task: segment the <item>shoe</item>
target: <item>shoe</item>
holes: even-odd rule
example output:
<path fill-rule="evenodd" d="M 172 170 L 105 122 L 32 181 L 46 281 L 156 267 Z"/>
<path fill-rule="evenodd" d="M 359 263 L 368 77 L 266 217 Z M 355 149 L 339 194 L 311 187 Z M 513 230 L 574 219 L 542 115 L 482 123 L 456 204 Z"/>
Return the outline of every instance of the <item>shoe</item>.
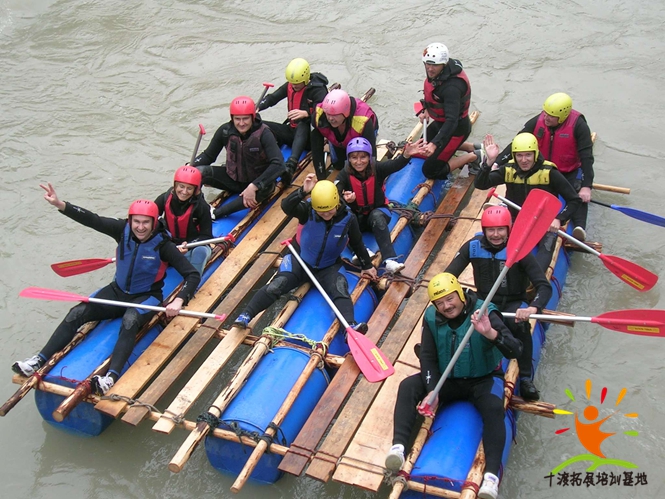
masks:
<path fill-rule="evenodd" d="M 356 254 L 355 254 L 351 260 L 351 264 L 354 265 L 359 265 L 360 263 L 360 261 Z M 371 260 L 375 255 L 376 253 L 369 249 L 367 250 L 370 258 Z"/>
<path fill-rule="evenodd" d="M 211 206 L 211 211 L 212 219 L 215 220 L 223 218 L 223 205 L 221 204 L 213 210 Z"/>
<path fill-rule="evenodd" d="M 212 206 L 210 206 L 210 210 L 211 218 L 213 221 L 216 219 L 215 212 L 215 208 Z"/>
<path fill-rule="evenodd" d="M 482 149 L 483 146 L 482 143 L 473 143 L 473 146 L 474 150 L 478 150 Z"/>
<path fill-rule="evenodd" d="M 526 401 L 535 401 L 539 400 L 539 392 L 530 378 L 524 377 L 520 379 L 520 394 L 522 398 Z"/>
<path fill-rule="evenodd" d="M 102 396 L 106 394 L 114 385 L 115 381 L 111 376 L 107 375 L 101 376 L 96 374 L 91 380 L 91 387 L 93 392 L 97 395 Z"/>
<path fill-rule="evenodd" d="M 480 172 L 485 159 L 484 153 L 483 153 L 482 149 L 475 149 L 474 153 L 477 159 L 469 163 L 468 162 L 469 172 L 470 175 L 476 175 Z"/>
<path fill-rule="evenodd" d="M 386 272 L 393 274 L 398 274 L 401 270 L 405 268 L 404 264 L 399 262 L 395 259 L 390 258 L 384 261 Z"/>
<path fill-rule="evenodd" d="M 233 324 L 234 327 L 236 327 L 244 329 L 248 327 L 249 323 L 252 319 L 252 318 L 248 313 L 244 312 L 243 311 L 236 319 Z"/>
<path fill-rule="evenodd" d="M 349 325 L 352 329 L 353 329 L 361 334 L 365 335 L 368 331 L 368 327 L 367 323 L 363 322 L 357 323 L 355 322 Z"/>
<path fill-rule="evenodd" d="M 421 343 L 418 343 L 414 345 L 414 352 L 417 358 L 420 359 L 421 349 Z"/>
<path fill-rule="evenodd" d="M 584 242 L 586 238 L 586 233 L 585 229 L 579 226 L 575 227 L 572 233 L 572 236 L 579 241 Z"/>
<path fill-rule="evenodd" d="M 290 157 L 285 164 L 286 169 L 281 179 L 284 185 L 287 186 L 291 185 L 293 176 L 298 166 L 298 162 L 296 158 Z"/>
<path fill-rule="evenodd" d="M 27 377 L 31 376 L 39 369 L 44 365 L 46 361 L 39 355 L 35 355 L 22 361 L 15 362 L 12 366 L 12 370 L 16 373 Z"/>
<path fill-rule="evenodd" d="M 389 452 L 386 457 L 385 462 L 385 467 L 389 470 L 394 472 L 398 472 L 403 466 L 405 461 L 404 454 L 404 446 L 401 444 L 397 444 L 392 446 Z"/>
<path fill-rule="evenodd" d="M 498 495 L 499 479 L 497 476 L 492 473 L 484 473 L 483 481 L 478 493 L 477 497 L 480 499 L 497 499 Z"/>

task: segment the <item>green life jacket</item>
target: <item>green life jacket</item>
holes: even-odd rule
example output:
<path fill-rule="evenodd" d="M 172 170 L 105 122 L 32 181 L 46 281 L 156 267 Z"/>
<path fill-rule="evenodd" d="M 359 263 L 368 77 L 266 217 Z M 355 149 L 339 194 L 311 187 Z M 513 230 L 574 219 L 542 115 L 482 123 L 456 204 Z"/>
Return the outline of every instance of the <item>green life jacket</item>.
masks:
<path fill-rule="evenodd" d="M 451 373 L 451 378 L 475 378 L 484 376 L 494 371 L 503 357 L 502 353 L 486 338 L 478 332 L 474 330 L 468 342 L 464 348 Z M 471 325 L 471 314 L 482 307 L 483 301 L 478 299 L 473 310 L 467 316 L 465 320 L 455 331 L 448 325 L 448 321 L 442 320 L 434 305 L 429 306 L 425 313 L 425 319 L 433 336 L 437 349 L 439 366 L 441 373 L 445 370 L 461 341 Z M 489 304 L 488 312 L 499 310 L 495 305 Z"/>

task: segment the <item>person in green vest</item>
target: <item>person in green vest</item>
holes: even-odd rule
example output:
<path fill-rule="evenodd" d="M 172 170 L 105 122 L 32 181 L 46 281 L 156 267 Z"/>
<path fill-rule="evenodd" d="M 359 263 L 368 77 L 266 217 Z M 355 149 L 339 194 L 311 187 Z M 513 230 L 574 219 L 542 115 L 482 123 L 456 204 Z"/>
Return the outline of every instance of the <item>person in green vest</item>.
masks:
<path fill-rule="evenodd" d="M 504 373 L 501 366 L 502 357 L 515 358 L 521 354 L 522 344 L 510 332 L 496 306 L 490 304 L 486 315 L 478 315 L 483 302 L 470 290 L 463 291 L 456 277 L 448 273 L 442 273 L 435 276 L 428 285 L 428 294 L 432 304 L 426 311 L 422 325 L 422 341 L 419 355 L 421 372 L 406 378 L 400 383 L 394 413 L 393 445 L 386 458 L 385 465 L 389 470 L 399 471 L 404 463 L 404 454 L 414 427 L 418 413 L 425 414 L 425 401 L 433 391 L 469 327 L 473 324 L 475 330 L 436 398 L 433 406 L 439 408 L 452 401 L 467 400 L 475 406 L 483 420 L 482 440 L 485 452 L 486 462 L 484 478 L 477 497 L 484 499 L 497 499 L 499 480 L 498 475 L 506 438 L 504 418 Z"/>

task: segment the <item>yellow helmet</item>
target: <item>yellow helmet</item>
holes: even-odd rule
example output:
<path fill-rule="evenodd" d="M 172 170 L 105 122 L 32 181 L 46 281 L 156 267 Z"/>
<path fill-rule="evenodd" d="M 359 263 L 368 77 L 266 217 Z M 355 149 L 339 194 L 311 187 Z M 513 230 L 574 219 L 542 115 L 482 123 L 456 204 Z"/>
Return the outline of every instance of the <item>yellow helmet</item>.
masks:
<path fill-rule="evenodd" d="M 543 109 L 547 114 L 558 118 L 558 123 L 560 124 L 564 122 L 570 114 L 572 107 L 572 99 L 568 94 L 560 92 L 550 95 L 543 104 Z"/>
<path fill-rule="evenodd" d="M 310 80 L 310 67 L 307 61 L 301 58 L 295 58 L 287 66 L 285 72 L 286 80 L 292 84 L 296 84 L 303 83 L 308 84 Z"/>
<path fill-rule="evenodd" d="M 457 292 L 462 302 L 465 303 L 466 301 L 463 290 L 455 276 L 449 273 L 439 273 L 430 280 L 428 287 L 428 294 L 430 301 L 434 301 L 438 299 L 449 295 L 454 292 Z"/>
<path fill-rule="evenodd" d="M 538 143 L 536 137 L 530 133 L 527 132 L 518 134 L 513 140 L 511 150 L 514 161 L 515 159 L 515 153 L 520 152 L 527 152 L 531 151 L 535 152 L 534 160 L 537 160 L 539 152 Z"/>
<path fill-rule="evenodd" d="M 324 212 L 329 211 L 335 208 L 339 205 L 339 195 L 338 190 L 334 183 L 328 180 L 320 180 L 315 185 L 311 192 L 311 204 L 313 209 L 318 212 Z"/>

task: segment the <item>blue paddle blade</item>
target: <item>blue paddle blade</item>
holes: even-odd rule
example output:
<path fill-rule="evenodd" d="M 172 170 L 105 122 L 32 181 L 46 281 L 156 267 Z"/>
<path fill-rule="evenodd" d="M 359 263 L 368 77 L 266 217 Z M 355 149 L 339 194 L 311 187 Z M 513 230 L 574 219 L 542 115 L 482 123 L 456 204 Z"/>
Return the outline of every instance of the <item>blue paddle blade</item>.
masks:
<path fill-rule="evenodd" d="M 611 205 L 611 208 L 621 212 L 626 215 L 639 220 L 658 226 L 665 227 L 665 218 L 660 216 L 632 208 L 615 205 Z"/>

